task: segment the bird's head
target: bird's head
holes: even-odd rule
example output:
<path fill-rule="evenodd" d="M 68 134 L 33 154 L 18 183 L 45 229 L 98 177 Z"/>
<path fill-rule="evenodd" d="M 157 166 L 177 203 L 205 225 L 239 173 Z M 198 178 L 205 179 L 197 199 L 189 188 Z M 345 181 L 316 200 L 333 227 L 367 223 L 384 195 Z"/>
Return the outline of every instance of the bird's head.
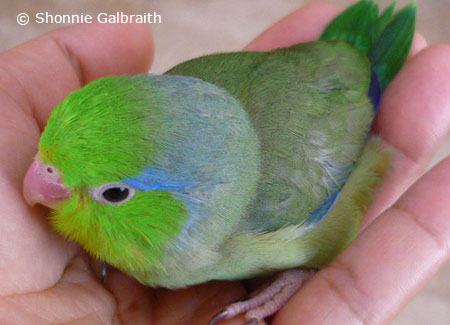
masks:
<path fill-rule="evenodd" d="M 159 253 L 162 245 L 173 238 L 187 217 L 183 202 L 176 199 L 167 191 L 141 191 L 125 182 L 142 173 L 144 166 L 152 166 L 162 143 L 167 140 L 166 133 L 157 119 L 167 118 L 160 111 L 166 104 L 166 97 L 160 90 L 150 86 L 143 76 L 101 78 L 100 79 L 73 93 L 55 108 L 41 137 L 38 152 L 24 179 L 24 197 L 31 206 L 38 203 L 54 209 L 51 215 L 51 223 L 62 235 L 81 244 L 86 250 L 101 259 L 119 266 L 134 256 L 133 267 L 146 264 Z"/>
<path fill-rule="evenodd" d="M 257 179 L 257 140 L 245 113 L 237 102 L 222 89 L 193 78 L 141 75 L 102 78 L 74 92 L 55 108 L 40 139 L 39 150 L 24 179 L 24 197 L 29 204 L 39 203 L 54 209 L 50 216 L 51 223 L 63 236 L 79 243 L 94 256 L 124 270 L 143 270 L 156 261 L 168 244 L 178 236 L 185 222 L 193 215 L 203 217 L 205 212 L 193 203 L 201 201 L 202 208 L 220 202 L 216 210 L 237 214 L 249 201 Z"/>

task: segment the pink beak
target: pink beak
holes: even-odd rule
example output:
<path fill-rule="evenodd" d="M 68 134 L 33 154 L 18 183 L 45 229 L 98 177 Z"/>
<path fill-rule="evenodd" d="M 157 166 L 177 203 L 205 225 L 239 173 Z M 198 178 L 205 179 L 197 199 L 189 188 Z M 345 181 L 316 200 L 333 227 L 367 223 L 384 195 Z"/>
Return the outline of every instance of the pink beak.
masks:
<path fill-rule="evenodd" d="M 64 186 L 61 179 L 58 174 L 57 170 L 51 165 L 45 165 L 40 159 L 36 158 L 35 159 L 29 168 L 24 179 L 23 186 L 23 193 L 26 201 L 31 207 L 37 203 L 44 205 L 55 210 L 64 201 L 70 197 L 70 190 Z"/>

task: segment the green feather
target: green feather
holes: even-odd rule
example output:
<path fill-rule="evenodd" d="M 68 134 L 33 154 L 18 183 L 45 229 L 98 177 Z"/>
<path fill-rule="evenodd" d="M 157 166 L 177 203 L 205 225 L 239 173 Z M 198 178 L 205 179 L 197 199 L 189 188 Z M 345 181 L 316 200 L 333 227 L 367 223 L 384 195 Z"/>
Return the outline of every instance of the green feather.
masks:
<path fill-rule="evenodd" d="M 376 73 L 383 91 L 402 67 L 408 56 L 414 35 L 415 25 L 416 8 L 415 4 L 410 4 L 402 9 L 394 15 L 395 1 L 378 18 L 378 5 L 372 0 L 362 0 L 347 9 L 330 23 L 321 35 L 320 40 L 346 40 L 368 55 L 371 62 L 373 71 Z"/>
<path fill-rule="evenodd" d="M 411 4 L 399 11 L 390 21 L 382 31 L 380 35 L 376 40 L 370 54 L 370 59 L 374 70 L 380 80 L 381 88 L 385 89 L 389 83 L 395 76 L 402 67 L 408 56 L 414 35 L 416 8 L 414 4 Z"/>
<path fill-rule="evenodd" d="M 173 240 L 175 234 L 179 233 L 188 216 L 185 205 L 166 191 L 138 192 L 132 200 L 118 207 L 113 205 L 107 205 L 94 201 L 83 189 L 74 189 L 71 194 L 71 198 L 62 205 L 57 211 L 53 211 L 51 215 L 51 223 L 58 231 L 69 239 L 82 244 L 84 249 L 93 256 L 114 266 L 129 274 L 133 274 L 152 269 L 164 270 L 164 266 L 159 262 L 167 242 Z"/>
<path fill-rule="evenodd" d="M 336 17 L 325 29 L 319 39 L 322 40 L 346 40 L 365 53 L 368 54 L 372 48 L 372 33 L 377 20 L 379 8 L 375 2 L 371 0 L 363 0 L 346 9 L 343 13 Z"/>
<path fill-rule="evenodd" d="M 164 119 L 163 108 L 168 105 L 168 100 L 164 93 L 164 88 L 156 91 L 150 88 L 145 77 L 141 76 L 125 76 L 120 78 L 110 77 L 100 79 L 71 94 L 60 104 L 55 108 L 50 117 L 39 144 L 39 157 L 46 163 L 50 162 L 61 171 L 64 183 L 70 188 L 87 186 L 92 187 L 105 183 L 117 181 L 121 177 L 131 177 L 139 173 L 146 164 L 152 161 L 166 139 L 167 131 L 158 120 Z M 152 112 L 152 121 L 149 128 L 150 112 Z"/>
<path fill-rule="evenodd" d="M 396 4 L 396 2 L 392 2 L 378 18 L 374 25 L 372 35 L 372 44 L 373 42 L 374 44 L 381 34 L 381 33 L 385 28 L 387 24 L 391 21 L 393 17 Z"/>
<path fill-rule="evenodd" d="M 246 232 L 240 233 L 230 239 L 224 248 L 230 254 L 221 269 L 222 277 L 228 279 L 235 279 L 251 277 L 259 274 L 301 266 L 315 268 L 324 267 L 356 237 L 360 220 L 371 202 L 376 188 L 389 170 L 390 166 L 389 161 L 390 153 L 382 150 L 379 144 L 379 139 L 371 139 L 367 143 L 355 168 L 343 189 L 335 206 L 325 219 L 310 229 L 305 229 L 298 225 L 287 225 L 275 231 L 269 232 Z"/>
<path fill-rule="evenodd" d="M 333 167 L 344 168 L 352 164 L 358 159 L 374 114 L 370 101 L 366 96 L 370 82 L 370 65 L 365 55 L 344 41 L 327 41 L 300 44 L 289 48 L 276 50 L 270 53 L 252 52 L 229 53 L 206 56 L 183 63 L 170 70 L 167 74 L 186 75 L 196 77 L 223 87 L 242 101 L 260 138 L 263 168 L 259 188 L 259 195 L 255 200 L 246 227 L 272 230 L 289 223 L 297 224 L 306 221 L 312 211 L 326 199 L 330 189 L 328 184 L 335 181 L 328 171 Z M 352 128 L 347 124 L 352 120 Z"/>

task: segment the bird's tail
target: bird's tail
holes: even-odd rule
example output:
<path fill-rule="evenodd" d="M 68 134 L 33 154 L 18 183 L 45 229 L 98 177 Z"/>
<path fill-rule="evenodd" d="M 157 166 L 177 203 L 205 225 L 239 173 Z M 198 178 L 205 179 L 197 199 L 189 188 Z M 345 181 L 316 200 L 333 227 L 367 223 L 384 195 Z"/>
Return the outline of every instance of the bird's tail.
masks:
<path fill-rule="evenodd" d="M 367 54 L 372 64 L 373 77 L 378 80 L 372 80 L 379 83 L 379 87 L 384 90 L 401 68 L 408 56 L 411 47 L 415 29 L 416 9 L 416 5 L 413 3 L 403 8 L 394 15 L 395 2 L 390 5 L 380 16 L 379 13 L 379 6 L 372 0 L 361 0 L 346 10 L 332 21 L 323 32 L 320 38 L 322 40 L 346 40 Z"/>

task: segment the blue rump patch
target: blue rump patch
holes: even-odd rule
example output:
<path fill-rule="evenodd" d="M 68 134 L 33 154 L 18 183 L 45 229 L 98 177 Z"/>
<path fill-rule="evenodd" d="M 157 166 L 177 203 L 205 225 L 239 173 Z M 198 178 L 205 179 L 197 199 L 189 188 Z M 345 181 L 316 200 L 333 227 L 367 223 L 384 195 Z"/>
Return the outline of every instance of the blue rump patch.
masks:
<path fill-rule="evenodd" d="M 382 93 L 380 84 L 377 76 L 375 72 L 373 71 L 372 70 L 371 76 L 371 80 L 369 89 L 368 96 L 372 101 L 374 108 L 375 112 L 378 112 L 379 107 Z"/>

